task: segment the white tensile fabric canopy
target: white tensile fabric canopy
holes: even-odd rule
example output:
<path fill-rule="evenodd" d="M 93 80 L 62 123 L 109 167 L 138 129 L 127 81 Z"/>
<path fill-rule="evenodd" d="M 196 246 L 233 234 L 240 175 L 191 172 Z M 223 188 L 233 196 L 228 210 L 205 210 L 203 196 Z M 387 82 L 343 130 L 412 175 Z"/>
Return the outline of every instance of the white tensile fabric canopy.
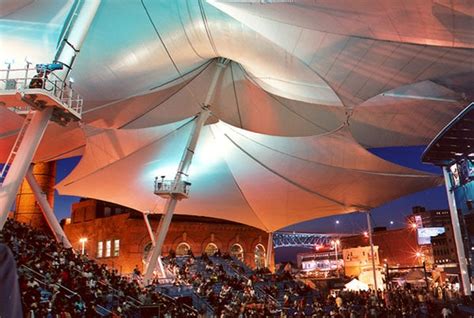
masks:
<path fill-rule="evenodd" d="M 84 154 L 81 164 L 58 188 L 63 193 L 104 199 L 145 211 L 161 212 L 163 201 L 152 193 L 153 178 L 163 173 L 172 179 L 189 132 L 188 121 L 200 110 L 216 67 L 215 58 L 224 57 L 232 60 L 221 75 L 211 107 L 214 123 L 205 127 L 191 171 L 191 199 L 179 203 L 177 212 L 225 218 L 271 230 L 308 219 L 373 207 L 403 195 L 437 185 L 440 181 L 436 177 L 390 164 L 368 153 L 364 148 L 427 144 L 473 97 L 471 84 L 474 77 L 474 50 L 473 7 L 462 2 L 386 0 L 374 2 L 320 1 L 277 1 L 262 4 L 257 1 L 109 1 L 103 0 L 71 73 L 75 88 L 85 99 L 83 119 L 85 126 L 73 124 L 66 128 L 51 123 L 35 157 L 36 162 Z M 62 27 L 72 2 L 56 1 L 5 0 L 0 13 L 0 47 L 0 59 L 15 57 L 20 64 L 25 55 L 34 63 L 51 63 Z M 5 161 L 22 123 L 21 117 L 0 107 L 0 162 Z"/>
<path fill-rule="evenodd" d="M 398 166 L 376 157 L 356 143 L 345 126 L 327 134 L 305 137 L 281 137 L 259 134 L 236 128 L 222 122 L 205 126 L 200 141 L 197 146 L 188 181 L 192 183 L 190 198 L 179 203 L 177 207 L 177 213 L 223 218 L 247 224 L 268 231 L 273 231 L 298 222 L 329 215 L 373 208 L 397 197 L 441 184 L 442 180 L 438 177 Z M 173 179 L 192 126 L 187 121 L 152 128 L 120 130 L 112 129 L 102 130 L 92 129 L 88 138 L 83 158 L 76 169 L 56 187 L 61 193 L 97 198 L 129 206 L 141 211 L 161 213 L 165 200 L 153 194 L 153 179 L 164 175 L 168 179 Z"/>

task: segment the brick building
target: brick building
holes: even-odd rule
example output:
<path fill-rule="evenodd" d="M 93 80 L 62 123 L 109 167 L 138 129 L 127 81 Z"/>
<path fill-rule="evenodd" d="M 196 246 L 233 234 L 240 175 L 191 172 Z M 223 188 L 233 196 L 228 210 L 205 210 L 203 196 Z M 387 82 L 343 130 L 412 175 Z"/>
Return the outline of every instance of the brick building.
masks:
<path fill-rule="evenodd" d="M 450 214 L 449 210 L 427 210 L 423 207 L 419 206 L 412 207 L 412 215 L 408 216 L 408 222 L 419 228 L 424 228 L 439 227 L 445 229 L 445 233 L 431 237 L 431 244 L 430 246 L 432 250 L 433 262 L 436 267 L 444 268 L 445 271 L 449 268 L 450 272 L 454 273 L 458 272 L 458 261 Z M 460 214 L 460 220 L 464 220 L 462 214 Z"/>
<path fill-rule="evenodd" d="M 378 258 L 381 263 L 387 264 L 391 267 L 404 266 L 418 266 L 422 264 L 423 260 L 427 261 L 424 249 L 422 246 L 418 245 L 416 230 L 409 228 L 405 228 L 392 230 L 388 230 L 382 227 L 383 228 L 375 228 L 373 232 L 373 242 L 374 246 L 378 246 Z M 341 238 L 341 249 L 355 248 L 358 247 L 369 246 L 369 239 L 367 233 L 351 236 Z"/>
<path fill-rule="evenodd" d="M 98 261 L 116 269 L 125 274 L 131 272 L 137 264 L 143 270 L 143 260 L 151 246 L 151 241 L 141 213 L 115 204 L 91 199 L 84 199 L 77 203 L 73 204 L 71 218 L 64 222 L 64 229 L 66 234 L 75 248 L 80 250 L 82 246 L 80 238 L 86 238 L 85 249 L 87 254 Z M 268 239 L 268 234 L 263 231 L 246 225 L 219 219 L 179 215 L 175 214 L 163 247 L 163 254 L 167 255 L 171 249 L 180 254 L 186 253 L 190 248 L 195 255 L 199 255 L 204 251 L 211 253 L 218 248 L 222 253 L 228 252 L 243 260 L 247 264 L 252 267 L 259 267 L 264 265 Z M 157 228 L 160 215 L 149 216 L 153 230 Z"/>

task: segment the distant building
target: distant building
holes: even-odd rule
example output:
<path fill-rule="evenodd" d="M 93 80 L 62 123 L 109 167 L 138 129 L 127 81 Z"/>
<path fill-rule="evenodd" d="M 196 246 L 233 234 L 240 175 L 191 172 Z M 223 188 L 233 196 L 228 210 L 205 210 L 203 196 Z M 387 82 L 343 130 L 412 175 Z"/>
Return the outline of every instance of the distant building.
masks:
<path fill-rule="evenodd" d="M 450 211 L 446 209 L 440 210 L 427 210 L 423 207 L 417 206 L 412 208 L 412 214 L 408 218 L 408 222 L 411 224 L 416 224 L 416 229 L 429 228 L 444 228 L 444 233 L 434 236 L 430 238 L 434 267 L 453 274 L 459 273 L 456 249 L 450 214 Z M 464 220 L 462 214 L 459 214 L 460 220 Z"/>
<path fill-rule="evenodd" d="M 376 266 L 387 264 L 392 267 L 420 266 L 426 259 L 424 248 L 418 244 L 417 239 L 416 230 L 412 228 L 389 230 L 385 228 L 375 228 L 373 234 L 374 252 L 375 262 Z M 337 258 L 344 266 L 345 275 L 350 276 L 357 276 L 363 271 L 372 266 L 372 258 L 370 249 L 369 240 L 367 233 L 341 237 Z M 318 270 L 323 271 L 336 268 L 336 255 L 334 250 L 329 247 L 324 247 L 319 250 L 312 251 L 307 253 L 300 253 L 297 255 L 298 267 L 303 270 Z"/>
<path fill-rule="evenodd" d="M 90 199 L 82 199 L 80 202 L 73 204 L 71 218 L 64 222 L 64 230 L 75 249 L 81 250 L 80 238 L 87 238 L 85 245 L 86 253 L 98 262 L 103 263 L 125 274 L 132 272 L 136 265 L 143 270 L 143 261 L 146 257 L 151 247 L 151 240 L 144 221 L 142 213 L 116 204 Z M 263 231 L 246 225 L 219 219 L 180 215 L 175 214 L 163 247 L 163 255 L 167 255 L 172 250 L 176 251 L 177 255 L 186 255 L 189 249 L 197 256 L 204 252 L 211 254 L 219 249 L 222 254 L 226 252 L 235 256 L 243 261 L 251 267 L 263 267 L 265 263 L 268 235 Z M 161 215 L 149 215 L 150 222 L 153 229 L 157 228 Z"/>
<path fill-rule="evenodd" d="M 448 209 L 436 210 L 426 210 L 426 208 L 421 206 L 413 206 L 412 209 L 412 214 L 407 217 L 409 223 L 418 225 L 416 227 L 442 227 L 447 224 L 451 224 L 450 212 Z"/>
<path fill-rule="evenodd" d="M 387 264 L 391 267 L 420 266 L 424 260 L 426 260 L 426 256 L 423 252 L 423 247 L 418 245 L 416 232 L 417 231 L 411 228 L 407 228 L 388 230 L 383 227 L 379 228 L 375 228 L 373 232 L 373 245 L 378 248 L 374 252 L 376 259 L 379 259 L 380 263 Z M 341 238 L 341 250 L 350 249 L 360 247 L 369 247 L 369 238 L 366 232 L 361 234 Z M 360 250 L 365 252 L 365 249 Z"/>
<path fill-rule="evenodd" d="M 346 276 L 351 276 L 358 277 L 363 270 L 364 269 L 369 267 L 372 268 L 372 255 L 370 246 L 359 246 L 361 247 L 347 248 L 343 249 L 344 270 Z M 375 264 L 376 266 L 380 265 L 379 253 L 378 251 L 379 247 L 374 245 L 374 250 Z"/>
<path fill-rule="evenodd" d="M 336 251 L 329 248 L 321 248 L 323 249 L 305 253 L 297 253 L 297 264 L 298 268 L 304 271 L 325 271 L 336 270 L 336 268 L 342 268 L 343 266 L 342 251 L 338 251 L 337 260 L 336 258 Z"/>

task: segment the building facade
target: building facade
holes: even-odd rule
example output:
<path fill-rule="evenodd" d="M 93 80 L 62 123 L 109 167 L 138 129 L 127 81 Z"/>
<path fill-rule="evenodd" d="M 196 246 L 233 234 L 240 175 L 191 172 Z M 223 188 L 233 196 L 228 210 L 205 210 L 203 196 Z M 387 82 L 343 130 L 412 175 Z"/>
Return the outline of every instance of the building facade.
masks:
<path fill-rule="evenodd" d="M 386 264 L 390 267 L 401 267 L 418 266 L 427 261 L 425 252 L 422 246 L 418 245 L 416 230 L 408 228 L 389 230 L 383 227 L 381 228 L 375 228 L 373 232 L 373 245 L 377 247 L 375 255 L 375 259 L 379 259 L 381 263 Z M 350 249 L 360 247 L 370 247 L 368 233 L 362 233 L 362 234 L 351 236 L 341 238 L 341 249 Z"/>
<path fill-rule="evenodd" d="M 96 200 L 87 199 L 73 204 L 71 217 L 63 224 L 65 232 L 74 247 L 80 251 L 83 243 L 87 254 L 98 262 L 106 264 L 124 274 L 131 273 L 136 266 L 143 270 L 144 261 L 151 247 L 151 240 L 144 221 L 142 213 L 118 205 Z M 251 267 L 265 267 L 265 261 L 268 238 L 268 234 L 258 229 L 245 225 L 224 220 L 191 216 L 175 215 L 172 222 L 163 247 L 163 255 L 167 256 L 172 249 L 178 255 L 185 255 L 190 250 L 197 256 L 205 252 L 211 254 L 219 249 L 221 253 L 228 253 L 237 257 Z M 152 229 L 157 229 L 160 215 L 149 215 Z"/>
<path fill-rule="evenodd" d="M 420 229 L 433 228 L 443 228 L 445 232 L 430 238 L 430 244 L 426 245 L 426 249 L 431 248 L 432 252 L 434 269 L 435 268 L 455 274 L 459 272 L 458 265 L 458 261 L 450 213 L 450 211 L 446 209 L 440 210 L 427 210 L 423 207 L 417 206 L 412 208 L 412 215 L 408 216 L 408 221 L 419 233 Z M 462 221 L 462 214 L 460 214 L 460 218 Z"/>
<path fill-rule="evenodd" d="M 370 246 L 359 246 L 361 247 L 347 248 L 343 249 L 344 270 L 346 276 L 354 277 L 358 277 L 364 269 L 368 268 L 372 269 L 372 254 Z M 376 266 L 380 265 L 378 246 L 374 246 L 374 261 Z"/>

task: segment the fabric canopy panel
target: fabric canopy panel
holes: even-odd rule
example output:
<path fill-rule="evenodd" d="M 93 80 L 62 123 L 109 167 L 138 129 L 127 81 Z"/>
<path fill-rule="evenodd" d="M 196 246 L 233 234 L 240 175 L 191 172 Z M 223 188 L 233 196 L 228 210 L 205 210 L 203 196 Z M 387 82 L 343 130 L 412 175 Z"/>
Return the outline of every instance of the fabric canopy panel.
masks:
<path fill-rule="evenodd" d="M 350 129 L 357 141 L 366 147 L 400 146 L 425 144 L 429 142 L 439 129 L 445 126 L 463 107 L 458 101 L 459 94 L 441 85 L 428 81 L 424 81 L 398 88 L 377 96 L 359 105 L 349 117 Z M 345 109 L 341 106 L 320 105 L 291 100 L 268 93 L 256 84 L 239 64 L 231 62 L 221 76 L 213 103 L 213 116 L 238 127 L 257 132 L 274 135 L 291 136 L 317 135 L 331 131 L 342 124 L 346 117 Z M 97 127 L 134 128 L 150 127 L 172 121 L 178 121 L 193 115 L 200 110 L 198 100 L 204 100 L 212 74 L 216 67 L 215 62 L 209 62 L 195 70 L 183 81 L 174 81 L 153 93 L 139 95 L 123 100 L 96 107 L 85 112 L 83 120 Z M 48 161 L 82 154 L 85 141 L 82 131 L 77 124 L 64 127 L 51 123 L 35 156 L 35 161 Z M 0 155 L 0 161 L 4 163 L 22 123 L 21 117 L 2 108 L 1 117 L 7 123 L 0 128 L 0 145 L 3 150 Z"/>
<path fill-rule="evenodd" d="M 401 196 L 442 184 L 442 179 L 436 176 L 401 167 L 385 161 L 369 153 L 354 140 L 345 125 L 324 135 L 294 138 L 271 136 L 250 132 L 219 122 L 204 127 L 191 167 L 189 180 L 192 184 L 190 198 L 179 202 L 176 213 L 222 218 L 250 225 L 268 231 L 273 231 L 292 224 L 329 215 L 369 209 Z M 94 130 L 88 138 L 83 158 L 74 171 L 57 186 L 60 193 L 101 199 L 131 207 L 141 211 L 161 213 L 165 200 L 153 194 L 153 181 L 155 177 L 173 178 L 190 132 L 190 118 L 180 122 L 152 128 L 119 130 L 112 129 Z"/>
<path fill-rule="evenodd" d="M 278 1 L 263 4 L 258 0 L 210 0 L 208 1 L 217 7 L 240 10 L 250 15 L 257 16 L 270 20 L 307 29 L 330 33 L 397 42 L 459 47 L 474 47 L 474 30 L 472 26 L 474 10 L 474 6 L 467 1 L 454 1 L 444 0 L 422 1 L 387 0 L 371 1 L 355 1 L 354 2 L 327 0 L 312 1 L 304 0 Z"/>
<path fill-rule="evenodd" d="M 382 1 L 377 3 L 337 1 L 304 1 L 257 3 L 253 1 L 146 1 L 102 1 L 71 74 L 74 78 L 74 86 L 84 98 L 84 123 L 106 128 L 143 128 L 175 122 L 194 115 L 202 103 L 215 67 L 214 58 L 222 56 L 234 61 L 225 71 L 214 103 L 214 116 L 225 122 L 254 132 L 284 136 L 308 136 L 328 132 L 347 121 L 355 139 L 366 147 L 398 146 L 426 144 L 464 105 L 472 94 L 469 86 L 450 91 L 445 88 L 461 78 L 466 83 L 474 77 L 472 27 L 472 6 L 459 2 L 449 4 L 445 1 Z M 0 51 L 0 58 L 16 58 L 15 66 L 24 65 L 25 53 L 33 64 L 51 62 L 59 36 L 72 1 L 8 1 L 0 23 L 0 44 L 8 49 Z M 55 126 L 48 130 L 35 160 L 46 160 L 80 154 L 85 141 L 79 132 L 69 132 L 65 150 L 49 141 L 49 136 L 56 138 L 61 130 Z M 19 127 L 12 130 L 0 125 L 0 142 L 12 146 L 10 137 Z M 419 92 L 419 84 L 438 83 Z M 449 95 L 448 100 L 432 99 L 440 94 Z M 396 20 L 404 23 L 385 23 Z"/>

